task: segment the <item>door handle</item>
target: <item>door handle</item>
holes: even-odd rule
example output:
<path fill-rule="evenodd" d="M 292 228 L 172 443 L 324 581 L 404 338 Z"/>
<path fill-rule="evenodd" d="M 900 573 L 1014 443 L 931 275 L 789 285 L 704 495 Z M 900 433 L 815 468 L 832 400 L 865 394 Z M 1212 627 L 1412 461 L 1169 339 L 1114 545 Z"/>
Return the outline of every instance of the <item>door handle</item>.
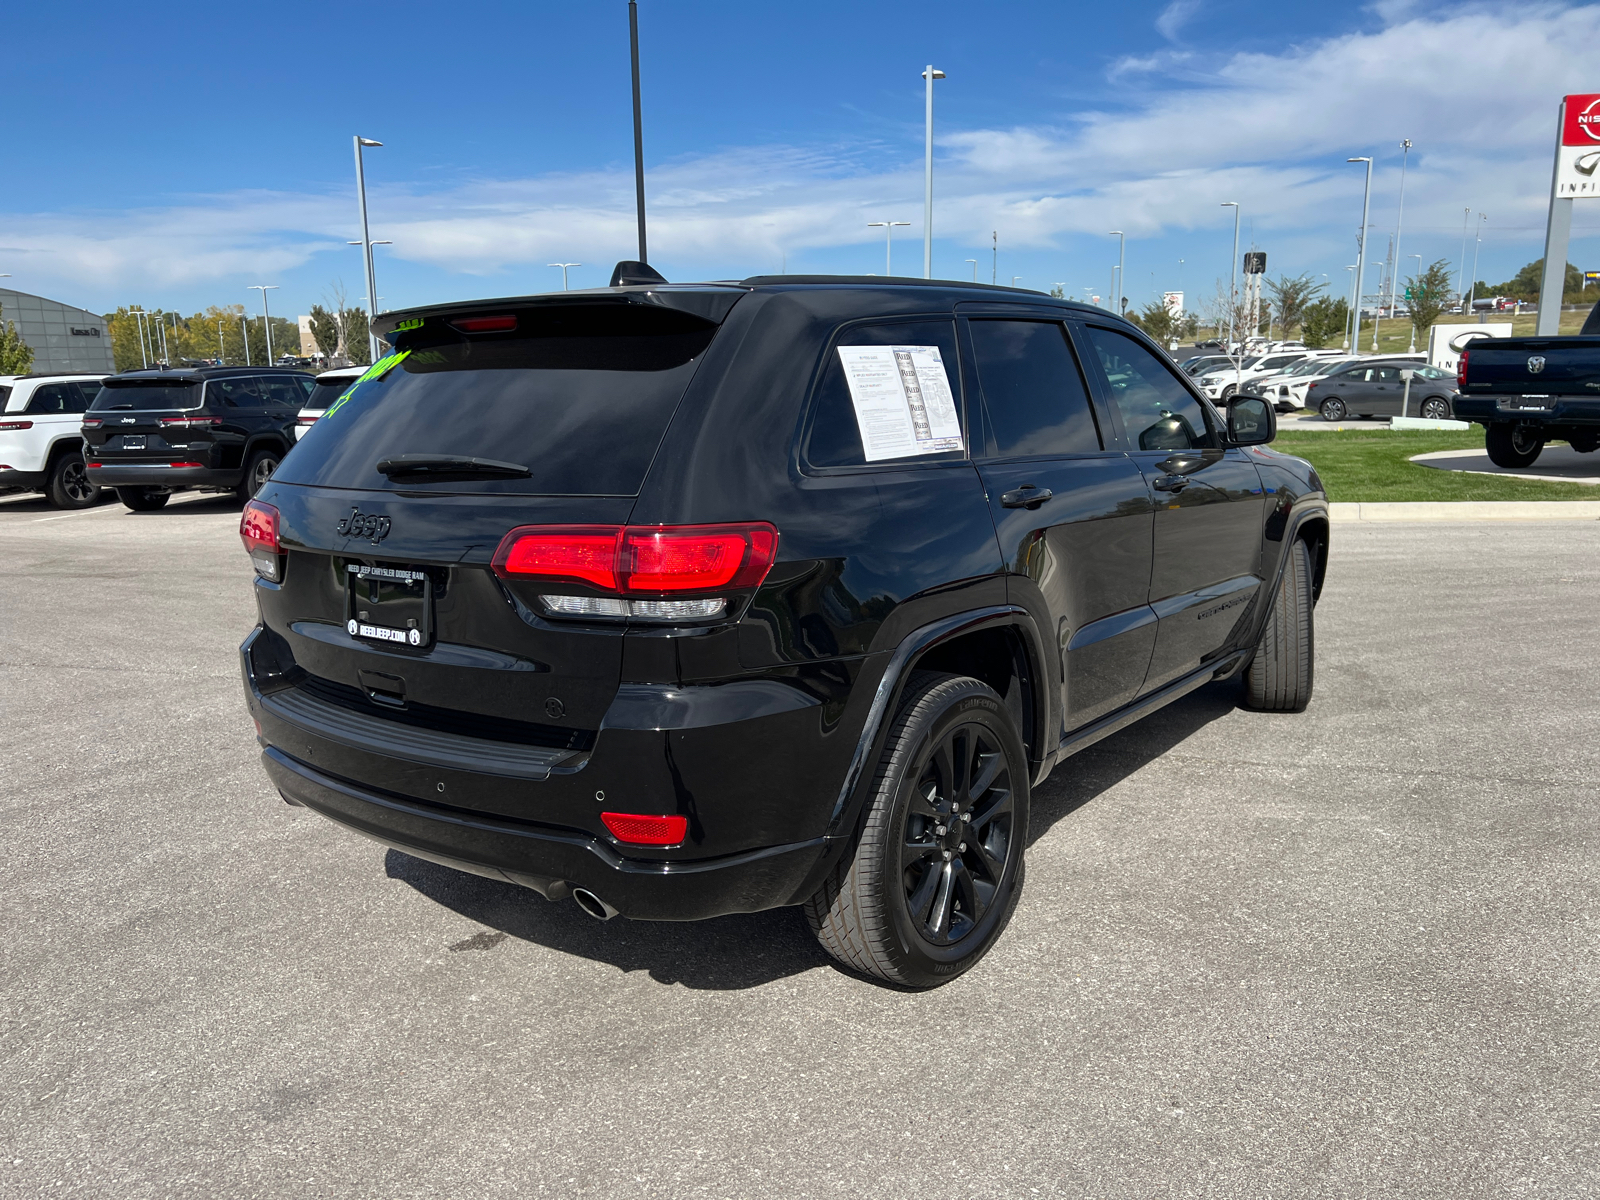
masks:
<path fill-rule="evenodd" d="M 1185 476 L 1171 474 L 1155 479 L 1152 483 L 1153 488 L 1160 491 L 1176 493 L 1182 491 L 1190 482 Z"/>
<path fill-rule="evenodd" d="M 1054 497 L 1051 489 L 1038 487 L 1031 484 L 1003 493 L 1001 499 L 1002 506 L 1006 508 L 1022 508 L 1033 510 Z"/>

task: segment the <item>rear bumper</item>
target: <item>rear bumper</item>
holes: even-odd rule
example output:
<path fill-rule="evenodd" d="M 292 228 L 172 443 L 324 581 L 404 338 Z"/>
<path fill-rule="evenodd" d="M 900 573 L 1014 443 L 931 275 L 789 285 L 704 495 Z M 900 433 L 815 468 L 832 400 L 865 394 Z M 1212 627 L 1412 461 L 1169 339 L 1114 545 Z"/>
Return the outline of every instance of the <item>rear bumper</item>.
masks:
<path fill-rule="evenodd" d="M 156 487 L 176 489 L 191 487 L 236 487 L 243 479 L 243 469 L 217 470 L 205 467 L 174 467 L 166 463 L 148 463 L 103 461 L 100 466 L 89 466 L 87 472 L 90 483 L 104 487 Z"/>
<path fill-rule="evenodd" d="M 43 487 L 46 480 L 46 473 L 42 471 L 31 471 L 7 469 L 0 469 L 0 489 L 19 488 L 32 490 Z"/>
<path fill-rule="evenodd" d="M 1502 406 L 1502 400 L 1518 398 L 1502 396 L 1459 395 L 1453 403 L 1456 418 L 1485 424 L 1499 422 L 1535 423 L 1542 425 L 1600 425 L 1600 397 L 1557 395 L 1550 396 L 1548 408 L 1515 408 Z"/>
<path fill-rule="evenodd" d="M 825 839 L 773 847 L 707 860 L 663 862 L 625 858 L 610 846 L 581 832 L 555 829 L 381 794 L 325 774 L 269 745 L 261 759 L 274 784 L 286 799 L 314 810 L 345 827 L 405 853 L 477 875 L 526 886 L 553 900 L 566 899 L 575 887 L 589 890 L 626 917 L 649 920 L 684 921 L 767 909 L 791 902 L 811 873 L 824 849 Z"/>

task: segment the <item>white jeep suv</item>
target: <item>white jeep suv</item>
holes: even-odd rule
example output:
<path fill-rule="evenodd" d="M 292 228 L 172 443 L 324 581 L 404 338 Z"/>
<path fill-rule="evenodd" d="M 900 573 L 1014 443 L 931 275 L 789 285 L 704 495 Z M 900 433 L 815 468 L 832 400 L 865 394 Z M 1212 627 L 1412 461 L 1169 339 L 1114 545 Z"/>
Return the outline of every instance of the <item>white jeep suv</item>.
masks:
<path fill-rule="evenodd" d="M 56 507 L 83 508 L 95 503 L 101 492 L 87 478 L 82 451 L 82 416 L 99 390 L 104 374 L 34 374 L 0 377 L 0 491 L 16 489 L 43 492 Z"/>

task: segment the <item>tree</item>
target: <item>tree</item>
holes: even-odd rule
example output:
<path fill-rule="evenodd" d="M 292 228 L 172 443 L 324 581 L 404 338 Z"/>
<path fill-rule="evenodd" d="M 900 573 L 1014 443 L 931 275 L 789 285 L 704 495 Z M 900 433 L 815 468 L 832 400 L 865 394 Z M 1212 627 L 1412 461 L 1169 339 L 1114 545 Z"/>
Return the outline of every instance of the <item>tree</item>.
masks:
<path fill-rule="evenodd" d="M 352 365 L 370 365 L 369 323 L 366 311 L 359 307 L 346 307 L 340 312 L 340 322 L 345 334 L 346 351 Z"/>
<path fill-rule="evenodd" d="M 1061 299 L 1065 297 L 1064 289 L 1061 284 L 1053 284 L 1049 293 L 1051 297 Z"/>
<path fill-rule="evenodd" d="M 1448 297 L 1453 293 L 1450 266 L 1445 259 L 1434 261 L 1420 276 L 1413 276 L 1408 280 L 1406 293 L 1407 305 L 1415 334 L 1425 339 L 1428 331 L 1443 311 Z"/>
<path fill-rule="evenodd" d="M 15 324 L 0 319 L 0 375 L 13 375 L 26 373 L 34 362 L 34 350 L 22 340 L 16 329 Z M 0 308 L 0 318 L 3 318 L 3 308 Z"/>
<path fill-rule="evenodd" d="M 1316 300 L 1326 287 L 1324 283 L 1314 283 L 1310 274 L 1288 277 L 1280 274 L 1276 281 L 1266 281 L 1264 290 L 1268 293 L 1284 338 L 1289 338 L 1294 328 L 1301 325 L 1308 306 Z"/>
<path fill-rule="evenodd" d="M 1308 348 L 1323 349 L 1332 338 L 1343 337 L 1349 318 L 1349 304 L 1342 298 L 1332 298 L 1323 295 L 1308 305 L 1301 320 L 1302 339 Z"/>
<path fill-rule="evenodd" d="M 1204 305 L 1209 323 L 1214 323 L 1218 339 L 1226 339 L 1230 333 L 1230 313 L 1232 317 L 1232 336 L 1239 341 L 1251 335 L 1249 306 L 1245 302 L 1245 288 L 1239 287 L 1231 297 L 1227 281 L 1218 280 L 1216 284 L 1216 295 Z"/>
<path fill-rule="evenodd" d="M 319 304 L 311 306 L 310 315 L 310 328 L 317 345 L 327 357 L 332 358 L 338 355 L 342 340 L 338 318 Z"/>
<path fill-rule="evenodd" d="M 1157 300 L 1149 303 L 1140 312 L 1128 314 L 1130 320 L 1141 328 L 1154 340 L 1164 346 L 1177 334 L 1178 320 L 1164 302 Z"/>

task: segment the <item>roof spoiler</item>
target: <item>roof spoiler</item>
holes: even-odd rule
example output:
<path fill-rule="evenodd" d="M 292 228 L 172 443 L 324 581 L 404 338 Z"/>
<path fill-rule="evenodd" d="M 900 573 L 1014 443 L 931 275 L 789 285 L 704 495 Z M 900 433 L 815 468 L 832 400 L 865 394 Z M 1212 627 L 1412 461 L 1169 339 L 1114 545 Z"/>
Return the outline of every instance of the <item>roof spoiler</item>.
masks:
<path fill-rule="evenodd" d="M 617 262 L 612 275 L 609 286 L 613 287 L 624 286 L 664 284 L 668 282 L 662 275 L 647 264 L 639 261 L 625 260 Z"/>

